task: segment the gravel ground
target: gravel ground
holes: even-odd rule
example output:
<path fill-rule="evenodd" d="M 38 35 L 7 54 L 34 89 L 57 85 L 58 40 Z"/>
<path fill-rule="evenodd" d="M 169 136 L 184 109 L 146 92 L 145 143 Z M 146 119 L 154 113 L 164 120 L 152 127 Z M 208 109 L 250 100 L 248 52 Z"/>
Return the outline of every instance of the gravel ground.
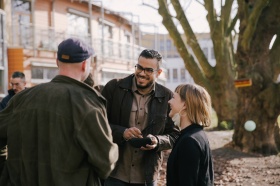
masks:
<path fill-rule="evenodd" d="M 275 185 L 280 186 L 280 156 L 275 155 L 269 156 L 264 156 L 252 154 L 248 154 L 237 151 L 225 146 L 225 145 L 231 141 L 233 131 L 206 131 L 208 136 L 211 148 L 214 161 L 215 181 L 215 186 L 271 186 Z M 166 180 L 165 181 L 166 175 L 166 162 L 169 155 L 170 151 L 166 151 L 164 154 L 164 162 L 160 174 L 160 178 L 158 182 L 158 186 L 165 186 Z"/>

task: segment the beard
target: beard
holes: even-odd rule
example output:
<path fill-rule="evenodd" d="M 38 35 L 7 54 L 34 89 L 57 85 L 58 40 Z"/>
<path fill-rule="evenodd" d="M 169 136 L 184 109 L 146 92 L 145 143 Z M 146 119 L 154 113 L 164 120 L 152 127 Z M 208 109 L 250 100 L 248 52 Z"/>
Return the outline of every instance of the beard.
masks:
<path fill-rule="evenodd" d="M 150 80 L 149 79 L 145 77 L 140 75 L 136 75 L 136 80 L 135 78 L 136 82 L 136 85 L 137 89 L 145 90 L 146 89 L 150 88 L 154 85 L 154 81 L 152 80 Z M 138 83 L 137 78 L 143 78 L 150 81 L 147 81 L 149 82 L 145 85 L 142 85 Z"/>

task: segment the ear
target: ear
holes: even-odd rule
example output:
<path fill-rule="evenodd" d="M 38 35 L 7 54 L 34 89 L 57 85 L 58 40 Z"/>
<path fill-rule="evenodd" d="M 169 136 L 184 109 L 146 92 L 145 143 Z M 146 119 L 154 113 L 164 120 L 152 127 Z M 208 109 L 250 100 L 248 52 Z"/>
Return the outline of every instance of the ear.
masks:
<path fill-rule="evenodd" d="M 87 68 L 86 64 L 86 60 L 82 62 L 82 71 L 86 71 L 86 66 Z"/>
<path fill-rule="evenodd" d="M 163 69 L 158 69 L 157 72 L 156 77 L 157 77 L 161 74 L 162 70 Z"/>

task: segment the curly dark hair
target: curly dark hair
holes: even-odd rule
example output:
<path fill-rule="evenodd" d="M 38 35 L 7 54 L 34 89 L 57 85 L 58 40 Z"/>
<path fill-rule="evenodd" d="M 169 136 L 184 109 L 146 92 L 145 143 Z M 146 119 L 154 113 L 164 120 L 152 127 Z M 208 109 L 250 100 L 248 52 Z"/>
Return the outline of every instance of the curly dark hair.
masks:
<path fill-rule="evenodd" d="M 139 58 L 142 57 L 150 59 L 152 59 L 156 58 L 158 62 L 158 68 L 160 67 L 162 59 L 162 55 L 157 51 L 150 49 L 146 49 L 144 50 L 140 53 Z"/>

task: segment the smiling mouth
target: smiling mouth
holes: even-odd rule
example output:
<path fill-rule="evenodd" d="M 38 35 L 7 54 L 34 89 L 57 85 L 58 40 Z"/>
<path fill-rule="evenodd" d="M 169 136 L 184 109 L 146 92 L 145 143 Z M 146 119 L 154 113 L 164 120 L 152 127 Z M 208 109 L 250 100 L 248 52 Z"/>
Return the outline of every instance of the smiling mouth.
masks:
<path fill-rule="evenodd" d="M 138 75 L 138 77 L 137 75 L 138 79 L 143 80 L 147 80 L 147 78 L 143 76 Z"/>

